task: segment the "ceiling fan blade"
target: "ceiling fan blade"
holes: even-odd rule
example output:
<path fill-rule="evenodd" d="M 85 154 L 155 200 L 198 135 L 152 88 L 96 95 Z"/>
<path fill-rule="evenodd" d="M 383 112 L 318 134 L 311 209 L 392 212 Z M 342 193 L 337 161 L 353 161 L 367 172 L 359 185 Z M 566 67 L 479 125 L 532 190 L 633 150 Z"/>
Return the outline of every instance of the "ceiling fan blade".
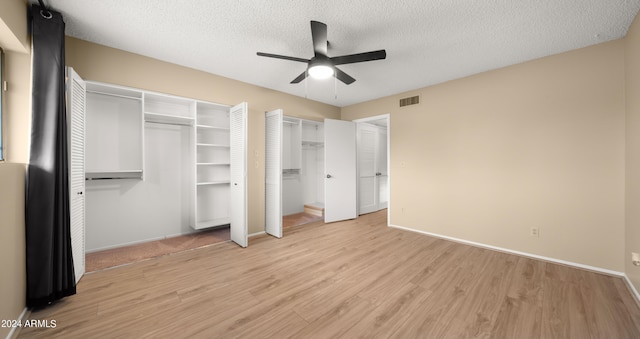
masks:
<path fill-rule="evenodd" d="M 311 21 L 311 28 L 312 38 L 315 56 L 320 55 L 327 56 L 327 25 L 323 23 L 316 21 Z"/>
<path fill-rule="evenodd" d="M 335 73 L 335 77 L 339 80 L 348 85 L 356 81 L 355 79 L 347 74 L 336 67 L 334 67 Z"/>
<path fill-rule="evenodd" d="M 274 58 L 286 60 L 301 62 L 307 63 L 311 60 L 301 58 L 286 56 L 274 54 L 267 53 L 257 52 L 257 55 L 260 56 Z"/>
<path fill-rule="evenodd" d="M 354 63 L 385 59 L 386 57 L 386 50 L 378 50 L 376 51 L 367 52 L 361 53 L 334 57 L 330 58 L 334 65 L 338 65 Z"/>
<path fill-rule="evenodd" d="M 306 78 L 307 74 L 307 72 L 306 70 L 297 77 L 293 80 L 292 79 L 291 84 L 295 84 L 299 83 Z"/>

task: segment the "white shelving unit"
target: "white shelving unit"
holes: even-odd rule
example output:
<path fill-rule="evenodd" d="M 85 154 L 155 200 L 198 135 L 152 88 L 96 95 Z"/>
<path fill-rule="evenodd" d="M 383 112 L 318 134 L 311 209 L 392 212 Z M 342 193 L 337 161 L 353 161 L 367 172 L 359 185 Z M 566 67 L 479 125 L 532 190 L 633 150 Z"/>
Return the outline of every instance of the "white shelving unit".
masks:
<path fill-rule="evenodd" d="M 193 214 L 195 221 L 192 226 L 197 229 L 219 226 L 231 223 L 230 206 L 230 187 L 231 183 L 230 174 L 230 129 L 229 106 L 201 102 L 197 102 L 196 107 L 195 131 L 196 136 L 195 145 L 196 162 L 195 177 L 195 201 Z"/>
<path fill-rule="evenodd" d="M 193 125 L 195 118 L 195 101 L 190 99 L 146 92 L 144 94 L 144 113 L 145 121 L 170 124 L 185 125 Z"/>
<path fill-rule="evenodd" d="M 87 245 L 91 251 L 117 247 L 124 245 L 188 233 L 204 228 L 231 225 L 231 239 L 243 247 L 247 247 L 246 202 L 246 146 L 247 104 L 243 103 L 233 107 L 149 91 L 108 84 L 87 81 L 86 92 L 87 97 L 85 181 L 87 185 Z"/>

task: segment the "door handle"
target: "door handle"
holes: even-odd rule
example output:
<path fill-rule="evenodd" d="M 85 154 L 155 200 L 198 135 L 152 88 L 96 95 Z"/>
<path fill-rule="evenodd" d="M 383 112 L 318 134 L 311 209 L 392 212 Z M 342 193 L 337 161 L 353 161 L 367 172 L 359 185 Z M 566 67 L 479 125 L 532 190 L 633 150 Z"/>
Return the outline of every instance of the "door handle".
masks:
<path fill-rule="evenodd" d="M 83 192 L 81 191 L 76 193 L 78 194 L 76 195 L 83 195 Z"/>
<path fill-rule="evenodd" d="M 329 173 L 328 175 L 327 173 L 326 178 L 332 178 L 332 177 Z"/>

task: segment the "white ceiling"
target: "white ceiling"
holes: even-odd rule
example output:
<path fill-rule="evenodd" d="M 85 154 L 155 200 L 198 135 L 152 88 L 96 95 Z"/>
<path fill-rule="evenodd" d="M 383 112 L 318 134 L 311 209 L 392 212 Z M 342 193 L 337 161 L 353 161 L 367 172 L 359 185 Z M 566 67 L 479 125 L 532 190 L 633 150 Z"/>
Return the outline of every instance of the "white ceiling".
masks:
<path fill-rule="evenodd" d="M 640 0 L 396 0 L 353 0 L 347 1 L 271 0 L 45 0 L 45 4 L 62 13 L 65 19 L 67 35 L 257 85 L 341 107 L 486 71 L 623 37 L 640 8 Z M 305 70 L 306 64 L 257 56 L 256 51 L 306 58 L 313 57 L 310 28 L 310 19 L 328 24 L 329 57 L 386 48 L 388 59 L 340 66 L 343 71 L 356 78 L 356 82 L 348 86 L 333 80 L 310 80 L 294 85 L 288 83 Z"/>

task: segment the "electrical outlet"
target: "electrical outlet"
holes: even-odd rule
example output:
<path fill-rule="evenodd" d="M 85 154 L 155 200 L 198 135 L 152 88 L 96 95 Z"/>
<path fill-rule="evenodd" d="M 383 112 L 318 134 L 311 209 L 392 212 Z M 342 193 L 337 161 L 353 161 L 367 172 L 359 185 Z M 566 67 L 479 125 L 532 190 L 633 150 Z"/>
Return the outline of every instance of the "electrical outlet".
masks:
<path fill-rule="evenodd" d="M 531 227 L 530 232 L 530 236 L 535 237 L 539 237 L 539 228 L 537 227 Z"/>
<path fill-rule="evenodd" d="M 633 265 L 638 266 L 640 266 L 640 254 L 635 252 L 632 252 L 632 261 Z"/>

